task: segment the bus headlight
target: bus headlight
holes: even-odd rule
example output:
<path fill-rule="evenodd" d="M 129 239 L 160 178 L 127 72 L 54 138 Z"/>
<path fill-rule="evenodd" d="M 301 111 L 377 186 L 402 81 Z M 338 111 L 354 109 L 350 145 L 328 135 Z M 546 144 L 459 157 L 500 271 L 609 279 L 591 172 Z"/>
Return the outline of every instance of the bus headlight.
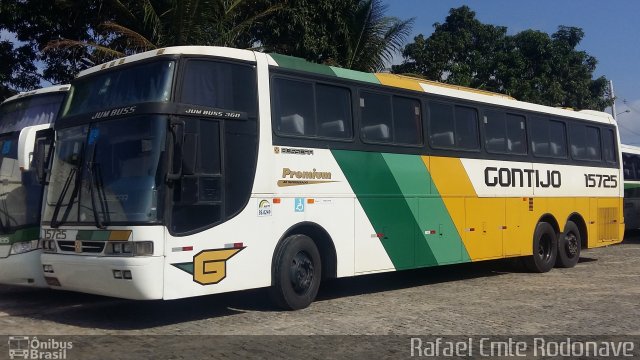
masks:
<path fill-rule="evenodd" d="M 149 256 L 153 255 L 153 242 L 151 241 L 142 241 L 140 242 L 135 242 L 136 249 L 135 254 L 138 256 Z"/>
<path fill-rule="evenodd" d="M 153 241 L 138 241 L 134 242 L 128 241 L 123 242 L 119 241 L 117 242 L 108 242 L 105 251 L 105 255 L 120 256 L 149 256 L 153 255 Z"/>
<path fill-rule="evenodd" d="M 17 242 L 12 245 L 10 252 L 11 255 L 20 254 L 36 250 L 39 248 L 39 240 L 30 240 L 32 241 L 21 242 Z"/>

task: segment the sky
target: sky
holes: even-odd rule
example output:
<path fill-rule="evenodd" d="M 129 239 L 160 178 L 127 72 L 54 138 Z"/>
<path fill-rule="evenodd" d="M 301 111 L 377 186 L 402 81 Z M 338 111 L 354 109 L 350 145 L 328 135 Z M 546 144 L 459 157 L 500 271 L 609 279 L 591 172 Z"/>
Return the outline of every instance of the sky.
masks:
<path fill-rule="evenodd" d="M 617 118 L 623 143 L 640 146 L 640 0 L 382 0 L 388 6 L 387 15 L 402 19 L 415 18 L 412 34 L 407 38 L 407 42 L 412 42 L 415 35 L 424 34 L 427 38 L 433 31 L 433 23 L 443 23 L 448 15 L 450 9 L 466 5 L 475 11 L 477 19 L 483 23 L 507 27 L 508 34 L 512 35 L 527 29 L 539 30 L 551 34 L 557 31 L 559 25 L 581 27 L 586 34 L 578 48 L 597 58 L 598 64 L 593 77 L 603 76 L 613 81 Z M 403 61 L 400 56 L 395 63 Z"/>

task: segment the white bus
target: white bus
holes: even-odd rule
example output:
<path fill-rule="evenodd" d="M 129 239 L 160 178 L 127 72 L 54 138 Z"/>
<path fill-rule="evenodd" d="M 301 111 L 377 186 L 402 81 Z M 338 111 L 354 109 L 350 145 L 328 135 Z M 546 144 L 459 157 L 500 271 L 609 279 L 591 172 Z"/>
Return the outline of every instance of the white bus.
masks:
<path fill-rule="evenodd" d="M 621 144 L 623 164 L 624 176 L 624 207 L 625 229 L 631 230 L 640 228 L 640 147 Z"/>
<path fill-rule="evenodd" d="M 43 278 L 38 247 L 43 186 L 38 180 L 32 165 L 35 140 L 39 132 L 52 128 L 52 124 L 55 120 L 69 85 L 45 88 L 16 95 L 4 101 L 0 106 L 0 278 L 0 283 L 13 285 L 46 286 Z"/>
<path fill-rule="evenodd" d="M 389 74 L 370 74 L 310 63 L 288 56 L 217 47 L 171 47 L 131 56 L 83 71 L 74 81 L 56 126 L 56 139 L 42 224 L 43 266 L 48 284 L 55 288 L 133 299 L 173 299 L 269 286 L 275 302 L 286 309 L 306 308 L 316 296 L 321 279 L 520 256 L 531 271 L 546 272 L 555 266 L 572 267 L 578 262 L 581 249 L 620 243 L 623 233 L 622 202 L 622 174 L 616 123 L 607 113 L 559 109 L 516 101 L 508 97 Z"/>

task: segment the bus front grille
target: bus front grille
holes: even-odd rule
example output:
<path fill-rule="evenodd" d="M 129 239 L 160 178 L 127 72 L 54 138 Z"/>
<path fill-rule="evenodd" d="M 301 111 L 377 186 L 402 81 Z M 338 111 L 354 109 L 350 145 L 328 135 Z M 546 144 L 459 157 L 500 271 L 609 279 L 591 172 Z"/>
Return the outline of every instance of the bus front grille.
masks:
<path fill-rule="evenodd" d="M 105 246 L 105 242 L 87 241 L 82 241 L 78 240 L 76 241 L 58 241 L 58 245 L 59 249 L 63 252 L 77 253 L 82 254 L 98 254 L 103 252 Z"/>

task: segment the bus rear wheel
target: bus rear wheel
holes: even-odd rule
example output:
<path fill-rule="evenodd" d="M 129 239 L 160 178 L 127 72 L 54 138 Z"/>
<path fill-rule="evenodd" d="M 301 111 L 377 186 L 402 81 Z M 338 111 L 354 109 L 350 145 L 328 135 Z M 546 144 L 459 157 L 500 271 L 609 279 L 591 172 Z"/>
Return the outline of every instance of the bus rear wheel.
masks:
<path fill-rule="evenodd" d="M 313 240 L 307 236 L 298 234 L 285 238 L 276 251 L 273 267 L 273 280 L 270 294 L 272 299 L 278 307 L 288 310 L 296 310 L 305 308 L 311 304 L 317 295 L 321 279 L 321 260 L 319 252 Z"/>
<path fill-rule="evenodd" d="M 565 231 L 563 232 L 558 240 L 558 253 L 556 263 L 556 267 L 569 268 L 573 267 L 578 263 L 581 249 L 581 235 L 578 226 L 572 221 L 568 221 L 565 227 Z"/>
<path fill-rule="evenodd" d="M 554 267 L 556 260 L 558 250 L 557 239 L 558 237 L 553 227 L 548 222 L 541 222 L 537 224 L 534 234 L 533 243 L 533 254 L 530 256 L 524 259 L 525 266 L 532 272 L 542 273 L 550 271 Z"/>

